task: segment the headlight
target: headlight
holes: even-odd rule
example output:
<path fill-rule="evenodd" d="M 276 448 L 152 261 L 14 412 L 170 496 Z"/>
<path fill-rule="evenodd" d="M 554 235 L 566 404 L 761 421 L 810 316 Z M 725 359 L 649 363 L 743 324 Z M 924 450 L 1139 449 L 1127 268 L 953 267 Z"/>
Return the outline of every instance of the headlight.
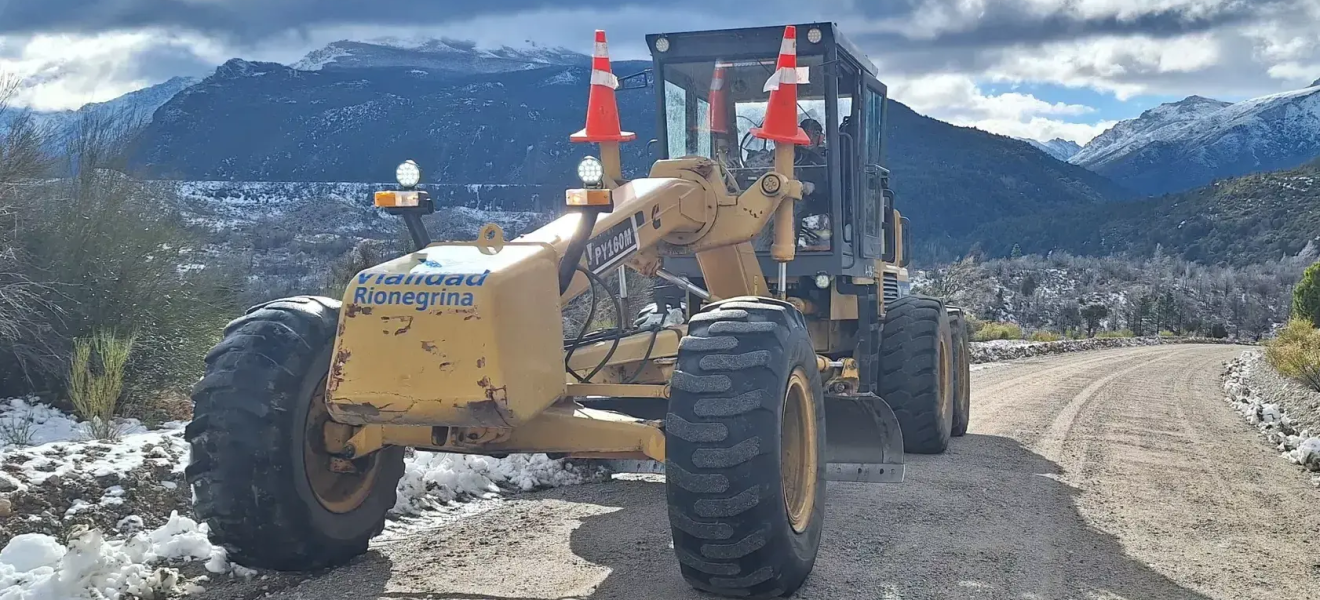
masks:
<path fill-rule="evenodd" d="M 596 186 L 601 184 L 604 175 L 602 163 L 594 157 L 588 156 L 581 161 L 577 168 L 577 173 L 584 185 L 591 186 Z"/>
<path fill-rule="evenodd" d="M 400 186 L 407 188 L 411 188 L 416 186 L 420 183 L 421 175 L 420 167 L 413 160 L 408 160 L 396 167 L 396 179 Z"/>
<path fill-rule="evenodd" d="M 655 44 L 655 48 L 657 51 L 662 53 L 667 52 L 670 47 L 670 41 L 665 37 L 661 37 L 656 39 Z"/>
<path fill-rule="evenodd" d="M 823 289 L 828 289 L 831 284 L 831 278 L 828 274 L 820 273 L 815 276 L 815 283 L 818 288 Z"/>
<path fill-rule="evenodd" d="M 807 38 L 810 43 L 815 44 L 819 43 L 822 39 L 822 33 L 820 29 L 816 28 L 813 28 L 808 31 Z"/>

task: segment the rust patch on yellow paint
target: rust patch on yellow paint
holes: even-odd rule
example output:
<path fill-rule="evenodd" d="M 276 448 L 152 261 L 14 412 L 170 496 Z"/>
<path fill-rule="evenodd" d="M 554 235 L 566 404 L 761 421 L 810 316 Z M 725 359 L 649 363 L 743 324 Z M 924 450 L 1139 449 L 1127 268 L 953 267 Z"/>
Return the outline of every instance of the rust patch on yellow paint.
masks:
<path fill-rule="evenodd" d="M 486 360 L 483 356 L 477 360 L 476 365 L 478 369 L 486 367 L 485 366 Z"/>
<path fill-rule="evenodd" d="M 365 420 L 369 420 L 377 418 L 381 413 L 380 409 L 369 403 L 361 404 L 340 404 L 336 407 L 345 414 L 361 417 Z"/>
<path fill-rule="evenodd" d="M 487 400 L 467 404 L 469 409 L 477 420 L 490 426 L 510 427 L 510 416 L 507 395 L 507 386 L 495 387 L 489 377 L 483 377 L 477 384 L 484 389 Z M 491 417 L 496 417 L 500 423 L 491 422 Z"/>
<path fill-rule="evenodd" d="M 352 318 L 358 315 L 372 315 L 373 307 L 349 303 L 345 310 L 347 318 Z"/>
<path fill-rule="evenodd" d="M 329 374 L 329 378 L 328 391 L 332 392 L 336 391 L 344 379 L 343 370 L 345 364 L 351 356 L 351 351 L 341 347 L 337 352 Z"/>
<path fill-rule="evenodd" d="M 409 331 L 413 323 L 413 317 L 408 315 L 401 316 L 381 317 L 382 321 L 387 324 L 391 321 L 399 321 L 402 323 L 402 327 L 394 330 L 393 335 L 401 335 Z M 381 333 L 389 334 L 390 330 L 385 330 Z"/>
<path fill-rule="evenodd" d="M 421 341 L 421 348 L 425 351 L 429 353 L 436 353 L 437 348 L 436 344 L 429 341 Z"/>

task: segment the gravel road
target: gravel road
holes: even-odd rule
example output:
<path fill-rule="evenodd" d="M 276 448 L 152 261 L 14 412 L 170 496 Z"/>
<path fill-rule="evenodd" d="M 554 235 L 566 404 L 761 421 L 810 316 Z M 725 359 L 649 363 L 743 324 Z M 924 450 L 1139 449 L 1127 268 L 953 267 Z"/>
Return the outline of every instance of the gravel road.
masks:
<path fill-rule="evenodd" d="M 1224 402 L 1220 384 L 1221 364 L 1241 350 L 1237 347 L 1174 345 L 1083 352 L 988 365 L 975 371 L 970 432 L 941 456 L 911 456 L 904 485 L 831 484 L 824 538 L 814 573 L 796 597 L 806 599 L 1243 599 L 1320 598 L 1320 492 L 1269 448 Z M 214 589 L 200 598 L 514 600 L 711 598 L 692 591 L 681 581 L 670 546 L 663 485 L 652 478 L 564 488 L 494 503 L 486 511 L 438 529 L 384 542 L 352 565 L 312 577 L 280 578 Z"/>

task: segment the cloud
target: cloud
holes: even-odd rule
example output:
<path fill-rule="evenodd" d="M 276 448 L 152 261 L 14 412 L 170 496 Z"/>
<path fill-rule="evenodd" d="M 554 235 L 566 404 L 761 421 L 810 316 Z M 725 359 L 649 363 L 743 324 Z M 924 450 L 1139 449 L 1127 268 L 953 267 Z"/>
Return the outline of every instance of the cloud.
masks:
<path fill-rule="evenodd" d="M 235 56 L 289 63 L 332 41 L 386 36 L 472 39 L 484 46 L 538 44 L 585 48 L 593 28 L 607 28 L 616 59 L 646 57 L 642 36 L 650 32 L 740 27 L 806 20 L 834 20 L 877 63 L 886 82 L 946 76 L 981 82 L 1046 83 L 1101 91 L 1123 99 L 1141 95 L 1248 97 L 1299 87 L 1320 76 L 1320 0 L 758 0 L 678 0 L 662 7 L 646 0 L 490 0 L 479 2 L 413 0 L 0 0 L 0 68 L 28 77 L 27 101 L 40 108 L 73 106 L 179 73 L 168 70 L 201 70 Z M 1008 117 L 1024 124 L 1037 117 L 1065 124 L 1058 113 L 1038 112 Z M 1012 106 L 1031 104 L 1011 96 L 993 101 Z"/>
<path fill-rule="evenodd" d="M 199 75 L 225 59 L 224 48 L 197 34 L 170 35 L 155 31 L 134 31 L 84 35 L 62 34 L 39 34 L 8 40 L 0 49 L 0 73 L 12 73 L 24 79 L 13 104 L 43 110 L 61 110 L 76 109 L 88 102 L 104 101 L 178 75 Z"/>
<path fill-rule="evenodd" d="M 1092 115 L 1096 109 L 1084 105 L 1048 102 L 1027 94 L 1012 92 L 992 95 L 986 93 L 968 76 L 944 74 L 892 81 L 891 96 L 923 114 L 958 125 L 971 126 L 1002 135 L 1048 140 L 1058 137 L 1083 144 L 1113 125 L 1113 121 L 1101 121 L 1090 123 L 1065 120 L 1066 117 L 1080 117 Z"/>

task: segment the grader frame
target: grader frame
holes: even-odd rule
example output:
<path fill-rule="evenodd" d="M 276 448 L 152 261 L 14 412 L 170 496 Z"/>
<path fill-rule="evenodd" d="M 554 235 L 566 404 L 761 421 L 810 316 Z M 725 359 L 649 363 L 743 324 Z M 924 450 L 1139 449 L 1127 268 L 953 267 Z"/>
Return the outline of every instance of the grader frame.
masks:
<path fill-rule="evenodd" d="M 865 59 L 827 22 L 793 27 L 648 36 L 655 58 L 664 157 L 642 179 L 624 179 L 618 144 L 632 136 L 620 130 L 603 31 L 598 33 L 587 127 L 573 140 L 598 143 L 601 158 L 583 160 L 583 188 L 567 190 L 568 213 L 537 230 L 510 241 L 491 223 L 471 242 L 431 242 L 421 217 L 434 209 L 425 193 L 412 187 L 376 193 L 377 205 L 405 219 L 417 249 L 356 274 L 342 301 L 301 297 L 261 305 L 230 325 L 194 394 L 197 416 L 187 435 L 194 451 L 188 477 L 197 491 L 199 513 L 234 556 L 255 566 L 297 569 L 334 565 L 357 554 L 380 528 L 402 465 L 402 448 L 491 455 L 540 452 L 575 458 L 664 463 L 676 549 L 684 575 L 694 587 L 723 594 L 761 596 L 795 591 L 810 572 L 820 537 L 826 481 L 895 482 L 903 480 L 902 452 L 942 452 L 957 424 L 955 390 L 968 382 L 956 358 L 963 343 L 939 300 L 911 297 L 884 302 L 880 278 L 900 267 L 903 229 L 881 159 L 885 91 Z M 610 291 L 603 278 L 623 268 L 667 280 L 684 292 L 682 321 L 631 329 L 616 301 L 614 330 L 565 336 L 561 308 L 586 292 Z M 809 187 L 797 178 L 799 89 L 805 102 L 824 101 L 825 177 Z M 827 249 L 814 248 L 797 261 L 802 223 L 793 208 L 814 191 L 825 197 Z M 748 135 L 775 142 L 759 167 L 724 117 L 744 118 L 747 107 L 764 115 Z M 674 122 L 692 126 L 696 109 L 709 110 L 706 124 L 680 147 L 668 135 Z M 236 425 L 258 414 L 277 416 L 260 427 L 276 439 L 256 440 Z M 796 31 L 809 32 L 806 73 L 819 74 L 814 84 L 796 65 Z M 687 66 L 681 102 L 670 94 L 670 61 Z M 274 548 L 260 540 L 276 533 L 305 540 L 302 546 Z M 839 91 L 850 85 L 851 133 L 845 133 Z M 765 540 L 758 545 L 720 547 L 740 536 Z M 689 77 L 699 70 L 713 83 L 699 90 Z M 757 247 L 757 236 L 770 230 L 769 249 Z M 272 466 L 254 471 L 234 461 Z M 666 416 L 647 419 L 647 406 Z"/>

